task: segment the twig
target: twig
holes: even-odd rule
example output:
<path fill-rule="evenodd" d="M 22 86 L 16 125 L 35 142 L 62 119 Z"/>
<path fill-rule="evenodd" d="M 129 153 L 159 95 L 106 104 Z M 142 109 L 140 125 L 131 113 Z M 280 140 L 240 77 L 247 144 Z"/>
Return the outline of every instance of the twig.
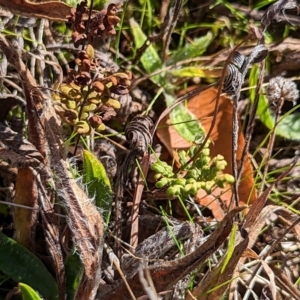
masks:
<path fill-rule="evenodd" d="M 147 154 L 143 156 L 142 161 L 141 168 L 142 166 L 142 173 L 139 174 L 138 179 L 138 184 L 135 190 L 135 192 L 133 198 L 133 202 L 131 214 L 131 227 L 130 240 L 130 244 L 134 249 L 137 247 L 138 243 L 138 237 L 139 221 L 138 217 L 139 213 L 139 209 L 141 201 L 143 191 L 144 187 L 145 184 L 143 179 L 142 176 L 143 175 L 148 173 L 150 157 L 150 153 L 147 153 Z"/>
<path fill-rule="evenodd" d="M 114 233 L 118 239 L 115 240 L 115 250 L 119 258 L 120 256 L 120 244 L 119 239 L 122 235 L 122 205 L 121 207 L 124 191 L 124 186 L 127 182 L 128 172 L 132 164 L 136 158 L 145 157 L 147 156 L 149 146 L 152 142 L 152 138 L 150 130 L 153 124 L 151 119 L 146 116 L 139 115 L 134 118 L 126 128 L 125 133 L 127 139 L 130 144 L 131 150 L 126 156 L 123 162 L 118 171 L 116 183 L 114 190 L 115 190 L 115 228 Z M 141 195 L 133 200 L 132 215 L 131 242 L 133 243 L 134 247 L 137 246 L 138 220 L 138 215 L 140 200 Z M 143 164 L 149 164 L 149 160 L 143 160 Z"/>
<path fill-rule="evenodd" d="M 259 194 L 261 194 L 263 192 L 267 175 L 269 168 L 268 160 L 271 158 L 273 150 L 276 134 L 276 130 L 279 123 L 278 121 L 281 110 L 284 103 L 284 98 L 281 98 L 279 101 L 279 105 L 278 110 L 276 113 L 274 121 L 274 126 L 270 135 L 268 144 L 265 152 L 262 159 L 261 165 L 264 165 L 264 168 L 261 180 L 261 184 Z"/>
<path fill-rule="evenodd" d="M 261 62 L 266 56 L 268 52 L 264 45 L 260 44 L 255 47 L 250 55 L 246 58 L 237 52 L 233 53 L 231 62 L 228 66 L 228 75 L 225 79 L 224 84 L 224 89 L 227 94 L 232 97 L 233 101 L 233 120 L 232 126 L 233 130 L 232 141 L 232 169 L 233 175 L 235 179 L 233 186 L 233 197 L 235 205 L 238 206 L 239 204 L 239 197 L 238 193 L 239 181 L 237 159 L 236 155 L 238 142 L 238 122 L 237 107 L 237 103 L 240 97 L 241 87 L 244 81 L 249 65 L 253 63 Z M 232 206 L 232 202 L 230 206 Z"/>
<path fill-rule="evenodd" d="M 37 208 L 29 206 L 22 205 L 18 204 L 5 201 L 0 201 L 1 204 L 15 207 L 18 207 L 30 210 L 39 210 L 39 208 Z M 6 188 L 4 189 L 8 189 L 10 188 Z M 3 189 L 5 188 L 0 188 Z"/>
<path fill-rule="evenodd" d="M 142 286 L 148 296 L 150 300 L 155 300 L 159 299 L 152 280 L 151 281 L 151 276 L 148 268 L 142 264 L 140 264 L 139 273 L 139 278 Z M 144 271 L 146 273 L 147 281 L 144 275 Z"/>
<path fill-rule="evenodd" d="M 242 175 L 244 164 L 246 160 L 254 128 L 255 119 L 257 107 L 258 107 L 259 97 L 264 76 L 265 66 L 264 62 L 260 62 L 260 67 L 261 69 L 259 73 L 259 78 L 256 87 L 255 94 L 255 98 L 250 111 L 248 125 L 246 130 L 244 147 L 242 153 L 240 165 L 238 171 L 238 181 L 240 181 Z"/>
<path fill-rule="evenodd" d="M 111 248 L 105 243 L 104 244 L 104 248 L 108 256 L 111 263 L 112 264 L 113 264 L 119 273 L 130 295 L 133 300 L 136 300 L 136 298 L 126 279 L 123 272 L 120 267 L 120 263 L 118 258 L 117 257 L 113 252 Z"/>
<path fill-rule="evenodd" d="M 171 36 L 179 18 L 179 14 L 183 4 L 183 0 L 176 0 L 173 6 L 169 10 L 161 27 L 161 31 L 163 32 L 163 40 L 162 59 L 163 64 L 167 58 L 169 45 L 170 44 Z"/>

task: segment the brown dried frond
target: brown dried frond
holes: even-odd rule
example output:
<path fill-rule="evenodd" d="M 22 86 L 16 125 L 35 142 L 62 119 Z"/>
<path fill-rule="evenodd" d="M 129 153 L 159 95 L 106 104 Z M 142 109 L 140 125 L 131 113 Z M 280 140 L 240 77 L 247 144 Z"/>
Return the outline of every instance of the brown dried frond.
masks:
<path fill-rule="evenodd" d="M 85 86 L 88 85 L 91 80 L 91 74 L 89 72 L 83 71 L 81 72 L 77 75 L 75 77 L 75 83 L 79 85 Z"/>
<path fill-rule="evenodd" d="M 87 1 L 83 1 L 77 5 L 76 9 L 72 8 L 68 17 L 68 21 L 72 24 L 73 30 L 72 39 L 76 48 L 88 41 L 89 44 L 93 44 L 95 37 L 99 38 L 103 40 L 108 36 L 112 36 L 116 34 L 115 26 L 120 22 L 120 18 L 116 15 L 122 4 L 110 4 L 107 9 L 95 13 L 91 15 L 90 22 L 89 19 L 89 9 L 87 5 Z M 87 25 L 90 28 L 86 28 Z"/>
<path fill-rule="evenodd" d="M 112 117 L 116 116 L 116 111 L 111 107 L 110 107 L 104 105 L 101 107 L 102 115 L 103 113 L 102 117 L 102 120 L 105 121 L 109 121 Z"/>
<path fill-rule="evenodd" d="M 116 34 L 114 26 L 121 20 L 116 16 L 121 5 L 110 4 L 107 9 L 99 12 L 93 12 L 89 17 L 89 10 L 87 5 L 87 1 L 82 1 L 76 8 L 71 10 L 68 19 L 72 24 L 73 32 L 72 37 L 75 47 L 82 45 L 87 42 L 87 46 L 78 53 L 75 62 L 78 69 L 69 71 L 67 81 L 60 88 L 61 95 L 54 97 L 61 102 L 56 107 L 64 122 L 74 126 L 78 134 L 89 134 L 92 128 L 98 131 L 106 129 L 102 121 L 107 121 L 117 115 L 116 110 L 120 109 L 121 105 L 118 98 L 128 94 L 131 83 L 132 75 L 124 72 L 115 72 L 101 67 L 101 62 L 99 57 L 95 57 L 95 52 L 92 45 L 96 37 L 102 39 Z M 71 113 L 72 118 L 68 118 Z"/>
<path fill-rule="evenodd" d="M 153 123 L 151 119 L 147 116 L 143 115 L 136 115 L 132 120 L 125 130 L 125 134 L 126 138 L 130 144 L 130 149 L 134 149 L 141 155 L 142 155 L 147 151 L 148 147 L 152 142 L 152 138 L 151 133 L 150 131 L 153 125 Z"/>

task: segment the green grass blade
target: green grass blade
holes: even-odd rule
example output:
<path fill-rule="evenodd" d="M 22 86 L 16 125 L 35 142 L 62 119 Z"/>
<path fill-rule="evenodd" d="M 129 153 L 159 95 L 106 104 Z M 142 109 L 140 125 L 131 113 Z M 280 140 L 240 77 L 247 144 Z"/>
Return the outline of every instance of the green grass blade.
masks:
<path fill-rule="evenodd" d="M 215 68 L 204 66 L 199 66 L 195 67 L 189 66 L 190 67 L 185 67 L 178 69 L 169 70 L 167 73 L 173 75 L 171 76 L 180 77 L 186 77 L 191 78 L 196 77 L 205 78 L 209 77 L 210 78 L 219 78 L 220 76 L 220 68 Z"/>
<path fill-rule="evenodd" d="M 84 149 L 83 156 L 83 164 L 84 168 L 83 169 L 84 181 L 87 185 L 88 191 L 90 197 L 95 197 L 95 202 L 96 206 L 102 209 L 105 220 L 111 207 L 113 195 L 111 185 L 105 169 L 101 162 L 90 152 Z"/>
<path fill-rule="evenodd" d="M 256 2 L 254 6 L 254 10 L 255 9 L 257 10 L 262 8 L 275 2 L 275 0 L 262 0 L 257 2 Z"/>
<path fill-rule="evenodd" d="M 66 260 L 65 266 L 66 278 L 66 284 L 67 300 L 71 300 L 75 299 L 76 293 L 78 289 L 82 275 L 84 270 L 82 261 L 80 259 L 79 255 L 75 252 L 70 254 L 69 255 Z"/>
<path fill-rule="evenodd" d="M 161 206 L 160 205 L 160 209 L 162 213 L 163 218 L 166 224 L 166 226 L 176 245 L 182 257 L 184 256 L 183 247 L 181 246 L 183 246 L 180 240 L 177 240 L 177 239 L 173 231 L 172 226 L 170 226 L 170 223 L 169 223 L 167 214 Z"/>
<path fill-rule="evenodd" d="M 170 116 L 171 122 L 178 133 L 186 140 L 190 142 L 200 143 L 205 136 L 205 131 L 204 129 L 194 115 L 182 104 L 177 106 L 170 112 Z M 165 99 L 168 107 L 176 101 L 175 96 L 165 93 L 164 93 Z"/>
<path fill-rule="evenodd" d="M 234 223 L 232 228 L 230 236 L 229 241 L 228 249 L 225 255 L 226 255 L 221 270 L 221 274 L 224 273 L 229 262 L 232 257 L 233 251 L 234 253 L 235 240 L 238 227 L 237 223 Z"/>
<path fill-rule="evenodd" d="M 148 74 L 150 74 L 155 71 L 161 68 L 162 68 L 162 63 L 160 58 L 157 52 L 152 44 L 150 44 L 145 51 L 141 57 L 141 62 L 144 68 Z M 141 48 L 144 43 L 147 39 L 146 35 L 145 35 L 140 26 L 132 17 L 130 21 L 131 30 L 133 35 L 134 41 L 136 48 Z M 162 76 L 160 75 L 156 75 L 151 78 L 155 83 L 160 84 L 162 80 Z"/>
<path fill-rule="evenodd" d="M 168 59 L 166 64 L 168 65 L 172 65 L 180 61 L 187 59 L 191 59 L 202 55 L 213 40 L 213 35 L 210 31 L 204 36 L 196 39 L 192 42 L 185 45 L 183 48 L 179 48 L 177 51 L 173 52 L 169 59 Z"/>
<path fill-rule="evenodd" d="M 40 260 L 28 250 L 24 247 L 19 244 L 14 240 L 8 237 L 0 232 L 0 270 L 4 273 L 11 277 L 15 282 L 22 282 L 30 286 L 41 294 L 43 298 L 48 299 L 46 300 L 58 299 L 58 288 L 56 283 L 54 279 Z"/>
<path fill-rule="evenodd" d="M 19 283 L 18 285 L 19 285 L 22 295 L 22 299 L 25 300 L 42 300 L 42 299 L 36 291 L 29 286 L 23 283 Z"/>

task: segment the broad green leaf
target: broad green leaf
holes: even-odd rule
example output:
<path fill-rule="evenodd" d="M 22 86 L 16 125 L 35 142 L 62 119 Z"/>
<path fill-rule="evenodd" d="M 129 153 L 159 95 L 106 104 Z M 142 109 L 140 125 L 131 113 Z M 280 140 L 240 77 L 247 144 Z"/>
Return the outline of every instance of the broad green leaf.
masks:
<path fill-rule="evenodd" d="M 157 52 L 152 44 L 150 44 L 146 49 L 142 56 L 141 57 L 141 62 L 144 68 L 148 74 L 150 74 L 155 71 L 156 71 L 161 68 L 162 68 L 162 63 L 160 58 Z M 137 22 L 132 18 L 128 21 L 130 21 L 131 30 L 133 35 L 134 41 L 136 48 L 138 48 L 142 47 L 147 38 L 146 36 Z M 156 83 L 161 84 L 162 79 L 163 79 L 161 75 L 156 75 L 150 78 Z"/>
<path fill-rule="evenodd" d="M 4 204 L 0 204 L 0 217 L 2 218 L 6 216 L 9 216 L 11 212 L 10 213 L 9 206 Z"/>
<path fill-rule="evenodd" d="M 221 274 L 225 271 L 227 266 L 229 262 L 232 257 L 232 255 L 234 251 L 235 241 L 237 230 L 238 228 L 237 223 L 234 223 L 232 228 L 230 236 L 229 241 L 228 249 L 225 255 L 225 257 L 221 270 Z"/>
<path fill-rule="evenodd" d="M 42 299 L 37 292 L 28 285 L 21 283 L 17 284 L 19 285 L 22 295 L 22 299 L 25 300 L 42 300 Z"/>
<path fill-rule="evenodd" d="M 83 264 L 79 256 L 76 252 L 74 252 L 68 255 L 65 265 L 66 279 L 66 284 L 67 300 L 72 300 L 75 298 L 83 272 L 84 271 Z"/>
<path fill-rule="evenodd" d="M 300 122 L 300 113 L 290 113 L 290 112 L 283 116 L 280 120 L 276 129 L 276 134 L 283 137 L 287 139 L 295 140 L 299 140 Z M 273 129 L 275 124 L 274 123 L 274 119 L 270 110 L 267 97 L 265 95 L 263 90 L 259 97 L 259 102 L 257 110 L 257 114 L 262 123 L 269 129 Z M 257 81 L 258 75 L 258 67 L 254 66 L 250 73 L 249 82 L 250 86 L 255 86 Z M 250 100 L 252 104 L 255 97 L 255 89 L 250 89 Z M 295 107 L 293 110 L 297 109 Z"/>
<path fill-rule="evenodd" d="M 171 122 L 178 133 L 186 140 L 193 143 L 198 143 L 202 141 L 205 136 L 205 130 L 201 125 L 199 121 L 182 103 L 171 110 L 170 115 Z M 164 93 L 165 99 L 168 106 L 172 105 L 176 100 L 174 96 L 166 93 Z"/>
<path fill-rule="evenodd" d="M 299 140 L 300 124 L 300 113 L 294 113 L 284 117 L 280 122 L 277 127 L 276 134 L 285 138 L 293 140 Z"/>
<path fill-rule="evenodd" d="M 259 101 L 257 110 L 257 114 L 262 123 L 268 128 L 271 129 L 274 127 L 274 119 L 269 108 L 268 101 L 266 97 L 263 93 L 265 92 L 263 91 L 262 90 L 262 94 L 259 95 Z"/>
<path fill-rule="evenodd" d="M 172 53 L 172 54 L 167 61 L 166 65 L 172 65 L 180 61 L 187 59 L 191 59 L 202 55 L 213 40 L 213 36 L 211 32 L 209 32 L 204 36 L 196 39 L 190 43 L 187 44 L 182 48 Z"/>
<path fill-rule="evenodd" d="M 274 120 L 271 113 L 266 96 L 265 96 L 263 90 L 259 96 L 259 101 L 257 111 L 256 113 L 261 121 L 267 128 L 272 129 L 274 126 Z M 259 69 L 258 71 L 258 65 L 254 65 L 252 69 L 249 76 L 249 85 L 254 87 L 257 83 Z M 255 98 L 255 94 L 256 90 L 251 88 L 250 93 L 250 99 L 251 103 L 253 103 Z"/>
<path fill-rule="evenodd" d="M 107 175 L 104 167 L 100 161 L 90 152 L 85 150 L 83 153 L 84 177 L 84 181 L 87 185 L 89 194 L 91 197 L 95 197 L 95 202 L 97 207 L 101 208 L 103 212 L 104 218 L 106 218 L 110 210 L 112 202 L 113 195 L 112 190 L 109 179 Z"/>
<path fill-rule="evenodd" d="M 43 298 L 48 299 L 46 300 L 58 299 L 58 290 L 57 285 L 54 279 L 40 260 L 28 250 L 24 247 L 19 244 L 14 240 L 8 237 L 0 232 L 0 270 L 4 273 L 11 277 L 15 282 L 22 282 L 30 286 L 41 294 Z"/>
<path fill-rule="evenodd" d="M 205 66 L 191 67 L 186 67 L 178 69 L 169 70 L 168 73 L 174 76 L 179 77 L 189 77 L 214 78 L 219 78 L 221 73 L 222 69 L 218 68 L 214 68 Z"/>

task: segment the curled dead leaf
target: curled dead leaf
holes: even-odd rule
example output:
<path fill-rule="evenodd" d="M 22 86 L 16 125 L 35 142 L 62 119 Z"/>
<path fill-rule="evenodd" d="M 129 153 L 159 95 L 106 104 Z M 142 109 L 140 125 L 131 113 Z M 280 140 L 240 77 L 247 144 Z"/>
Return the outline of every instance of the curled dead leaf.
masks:
<path fill-rule="evenodd" d="M 39 3 L 35 3 L 30 1 L 22 0 L 0 0 L 0 6 L 19 14 L 31 17 L 44 18 L 56 21 L 67 21 L 67 17 L 71 11 L 71 7 L 66 4 L 62 2 L 56 1 L 47 1 Z"/>

